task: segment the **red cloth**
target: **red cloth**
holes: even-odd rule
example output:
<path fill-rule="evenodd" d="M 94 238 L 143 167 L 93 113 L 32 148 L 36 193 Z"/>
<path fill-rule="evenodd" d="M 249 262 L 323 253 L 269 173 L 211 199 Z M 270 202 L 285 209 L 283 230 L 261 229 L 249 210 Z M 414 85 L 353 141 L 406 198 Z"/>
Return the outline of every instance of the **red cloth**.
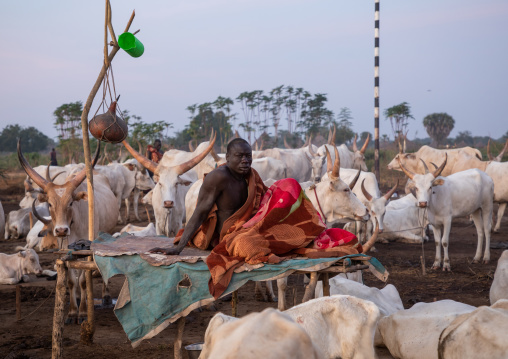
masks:
<path fill-rule="evenodd" d="M 147 150 L 149 153 L 151 161 L 156 162 L 154 163 L 159 163 L 162 158 L 163 158 L 163 153 L 152 146 L 148 144 L 147 149 Z"/>
<path fill-rule="evenodd" d="M 313 249 L 325 249 L 345 245 L 353 241 L 357 240 L 357 237 L 353 234 L 345 230 L 338 228 L 333 228 L 323 231 L 314 241 Z"/>

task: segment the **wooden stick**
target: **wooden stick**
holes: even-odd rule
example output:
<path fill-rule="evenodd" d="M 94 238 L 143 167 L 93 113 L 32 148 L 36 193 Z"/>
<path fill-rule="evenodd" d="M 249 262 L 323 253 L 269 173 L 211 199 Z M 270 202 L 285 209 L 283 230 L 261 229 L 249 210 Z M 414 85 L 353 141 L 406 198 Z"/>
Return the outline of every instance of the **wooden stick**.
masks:
<path fill-rule="evenodd" d="M 323 285 L 323 296 L 330 296 L 330 291 L 329 278 L 329 274 L 327 273 L 323 273 L 321 274 L 321 278 Z"/>
<path fill-rule="evenodd" d="M 66 264 L 68 268 L 79 269 L 91 271 L 96 270 L 98 269 L 96 265 L 92 260 L 92 262 L 88 261 L 67 261 Z"/>
<path fill-rule="evenodd" d="M 234 317 L 238 317 L 238 292 L 235 290 L 232 294 L 231 307 L 232 305 L 232 316 Z"/>
<path fill-rule="evenodd" d="M 62 344 L 63 338 L 64 316 L 64 312 L 66 293 L 67 271 L 63 261 L 56 259 L 57 279 L 55 294 L 55 306 L 53 320 L 52 345 L 52 359 L 59 359 L 63 358 L 63 349 Z"/>
<path fill-rule="evenodd" d="M 132 34 L 135 35 L 140 32 L 140 29 L 137 30 Z"/>
<path fill-rule="evenodd" d="M 177 334 L 174 341 L 174 358 L 177 359 L 182 359 L 182 341 L 185 325 L 185 321 L 186 321 L 185 317 L 182 317 L 177 320 Z"/>
<path fill-rule="evenodd" d="M 115 45 L 117 45 L 117 41 L 116 37 L 112 24 L 112 14 L 110 2 L 111 1 L 107 0 L 108 11 L 107 16 L 107 23 L 113 43 L 114 41 Z"/>
<path fill-rule="evenodd" d="M 124 31 L 124 32 L 128 32 L 131 25 L 135 16 L 135 10 L 133 10 L 133 11 L 130 18 Z"/>
<path fill-rule="evenodd" d="M 94 309 L 93 287 L 92 270 L 88 269 L 90 270 L 86 270 L 85 276 L 86 280 L 87 304 L 87 321 L 82 323 L 81 338 L 81 342 L 85 344 L 92 344 L 95 330 Z M 89 256 L 86 263 L 95 264 L 93 261 L 92 256 Z"/>
<path fill-rule="evenodd" d="M 18 283 L 18 285 L 16 285 L 16 315 L 17 321 L 21 320 L 21 287 Z"/>

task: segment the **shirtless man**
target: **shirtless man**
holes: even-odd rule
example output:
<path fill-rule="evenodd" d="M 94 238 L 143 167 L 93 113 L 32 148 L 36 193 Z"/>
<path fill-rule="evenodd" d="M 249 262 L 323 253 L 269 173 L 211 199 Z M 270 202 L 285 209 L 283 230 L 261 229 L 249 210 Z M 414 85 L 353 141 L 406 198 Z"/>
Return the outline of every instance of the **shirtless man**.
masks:
<path fill-rule="evenodd" d="M 149 251 L 155 253 L 162 253 L 168 255 L 175 255 L 180 253 L 202 224 L 207 218 L 214 204 L 217 204 L 217 224 L 215 228 L 214 240 L 211 245 L 216 246 L 224 222 L 244 205 L 248 196 L 248 188 L 247 179 L 251 171 L 252 155 L 252 150 L 248 142 L 240 138 L 232 140 L 228 145 L 226 156 L 227 165 L 218 167 L 206 176 L 199 192 L 196 209 L 187 224 L 185 228 L 179 243 L 176 247 L 162 248 L 155 248 Z"/>

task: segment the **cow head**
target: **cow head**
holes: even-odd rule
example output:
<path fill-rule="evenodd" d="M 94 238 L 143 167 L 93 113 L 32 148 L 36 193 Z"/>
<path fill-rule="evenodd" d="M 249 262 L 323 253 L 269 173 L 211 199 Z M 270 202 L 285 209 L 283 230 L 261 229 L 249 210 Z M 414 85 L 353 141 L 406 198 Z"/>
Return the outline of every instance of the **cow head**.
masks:
<path fill-rule="evenodd" d="M 363 194 L 368 201 L 367 208 L 369 209 L 372 221 L 377 220 L 379 227 L 379 233 L 383 233 L 383 223 L 387 205 L 391 197 L 397 188 L 399 183 L 398 179 L 394 187 L 391 189 L 384 195 L 378 198 L 374 198 L 366 189 L 364 185 L 365 179 L 361 183 L 361 189 Z"/>
<path fill-rule="evenodd" d="M 365 221 L 369 220 L 370 216 L 367 209 L 356 196 L 352 193 L 351 189 L 355 186 L 361 171 L 361 169 L 349 185 L 340 179 L 340 157 L 337 149 L 334 145 L 335 153 L 335 161 L 331 169 L 331 155 L 326 147 L 328 163 L 327 173 L 328 171 L 328 180 L 320 182 L 316 187 L 319 193 L 318 195 L 323 199 L 324 204 L 322 208 L 327 221 L 331 222 L 344 219 Z"/>
<path fill-rule="evenodd" d="M 32 249 L 27 249 L 18 253 L 18 257 L 22 258 L 20 259 L 23 274 L 42 274 L 42 269 L 39 263 L 39 259 L 37 253 Z"/>
<path fill-rule="evenodd" d="M 368 171 L 368 169 L 365 162 L 365 156 L 364 154 L 366 150 L 370 140 L 370 135 L 369 133 L 361 149 L 359 150 L 358 151 L 357 144 L 357 137 L 356 133 L 354 138 L 353 145 L 353 169 L 357 169 L 365 171 Z"/>
<path fill-rule="evenodd" d="M 43 250 L 57 248 L 59 247 L 57 237 L 55 237 L 53 229 L 53 222 L 51 216 L 47 217 L 44 217 L 39 214 L 33 202 L 32 207 L 32 212 L 34 215 L 42 225 L 39 230 L 37 234 L 38 237 L 41 237 L 40 249 Z"/>
<path fill-rule="evenodd" d="M 123 166 L 127 168 L 130 171 L 135 172 L 135 187 L 142 191 L 149 190 L 153 189 L 155 185 L 154 181 L 152 179 L 149 175 L 147 170 L 135 159 L 132 159 L 123 163 Z"/>
<path fill-rule="evenodd" d="M 46 179 L 37 173 L 30 165 L 21 152 L 21 148 L 20 141 L 17 142 L 18 158 L 22 167 L 30 178 L 34 182 L 41 188 L 42 192 L 38 196 L 39 202 L 47 202 L 49 206 L 49 210 L 53 225 L 53 235 L 56 237 L 66 237 L 70 235 L 70 228 L 73 217 L 72 202 L 83 199 L 87 200 L 87 192 L 83 191 L 75 193 L 78 186 L 82 183 L 86 176 L 86 169 L 84 168 L 71 179 L 62 185 L 58 185 L 52 182 L 52 179 L 49 174 L 49 164 L 46 173 Z M 100 149 L 100 141 L 99 143 L 92 165 L 94 167 L 97 161 Z"/>
<path fill-rule="evenodd" d="M 417 199 L 416 204 L 419 207 L 423 208 L 427 207 L 430 201 L 433 189 L 433 187 L 438 186 L 444 184 L 444 179 L 440 178 L 437 178 L 441 173 L 446 165 L 447 161 L 447 154 L 445 154 L 445 159 L 443 163 L 436 170 L 432 172 L 429 171 L 424 161 L 422 160 L 423 165 L 425 170 L 425 174 L 417 174 L 409 170 L 401 163 L 400 158 L 398 161 L 399 165 L 402 170 L 413 182 L 410 187 L 410 190 Z"/>
<path fill-rule="evenodd" d="M 158 165 L 134 150 L 125 140 L 122 142 L 126 148 L 136 160 L 146 168 L 154 173 L 154 178 L 158 179 L 157 183 L 152 191 L 152 203 L 156 216 L 157 228 L 165 228 L 163 232 L 168 232 L 166 225 L 162 223 L 167 215 L 173 210 L 183 213 L 185 212 L 183 207 L 184 199 L 182 193 L 178 189 L 182 186 L 188 186 L 192 183 L 190 179 L 185 176 L 185 173 L 202 161 L 212 149 L 215 143 L 216 137 L 215 133 L 213 138 L 206 149 L 195 157 L 181 164 L 174 166 L 165 165 L 164 157 Z M 175 232 L 180 228 L 176 228 Z M 164 233 L 168 235 L 171 233 Z"/>
<path fill-rule="evenodd" d="M 312 177 L 315 183 L 316 183 L 320 182 L 321 178 L 322 169 L 325 162 L 326 158 L 325 156 L 320 156 L 314 152 L 314 151 L 313 147 L 311 143 L 309 143 L 309 152 L 311 156 L 309 156 L 305 152 L 305 156 L 310 163 L 312 170 Z"/>
<path fill-rule="evenodd" d="M 411 153 L 398 153 L 387 166 L 388 169 L 393 170 L 402 171 L 401 166 L 400 168 L 399 162 L 403 164 L 406 168 L 411 170 L 411 171 L 415 172 L 418 167 L 419 161 L 418 157 L 415 154 Z"/>

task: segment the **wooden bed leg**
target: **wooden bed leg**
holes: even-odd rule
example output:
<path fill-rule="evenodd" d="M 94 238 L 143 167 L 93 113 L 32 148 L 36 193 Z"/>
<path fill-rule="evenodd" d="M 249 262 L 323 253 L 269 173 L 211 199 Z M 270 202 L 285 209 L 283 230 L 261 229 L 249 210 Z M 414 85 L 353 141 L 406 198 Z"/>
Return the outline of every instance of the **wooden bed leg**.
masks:
<path fill-rule="evenodd" d="M 311 272 L 310 275 L 310 281 L 306 288 L 304 296 L 302 300 L 302 303 L 310 300 L 314 298 L 315 294 L 315 289 L 319 276 L 320 275 L 316 272 Z"/>
<path fill-rule="evenodd" d="M 329 278 L 329 274 L 327 273 L 321 273 L 321 278 L 323 285 L 323 296 L 330 296 L 330 291 Z"/>
<path fill-rule="evenodd" d="M 177 320 L 177 333 L 176 337 L 174 341 L 174 358 L 177 359 L 181 359 L 183 358 L 182 347 L 183 336 L 185 325 L 186 317 L 182 317 Z"/>
<path fill-rule="evenodd" d="M 232 316 L 234 317 L 238 317 L 238 292 L 236 289 L 232 294 L 231 307 L 232 305 Z"/>
<path fill-rule="evenodd" d="M 58 359 L 63 358 L 63 350 L 62 346 L 64 322 L 64 310 L 66 294 L 67 269 L 63 261 L 57 258 L 56 262 L 57 276 L 57 280 L 55 292 L 55 304 L 53 320 L 52 345 L 52 359 Z"/>
<path fill-rule="evenodd" d="M 85 275 L 86 280 L 87 306 L 87 320 L 81 324 L 81 342 L 87 344 L 93 343 L 93 338 L 95 330 L 94 309 L 93 287 L 92 270 L 86 270 Z M 93 262 L 92 255 L 88 257 L 88 262 Z"/>

